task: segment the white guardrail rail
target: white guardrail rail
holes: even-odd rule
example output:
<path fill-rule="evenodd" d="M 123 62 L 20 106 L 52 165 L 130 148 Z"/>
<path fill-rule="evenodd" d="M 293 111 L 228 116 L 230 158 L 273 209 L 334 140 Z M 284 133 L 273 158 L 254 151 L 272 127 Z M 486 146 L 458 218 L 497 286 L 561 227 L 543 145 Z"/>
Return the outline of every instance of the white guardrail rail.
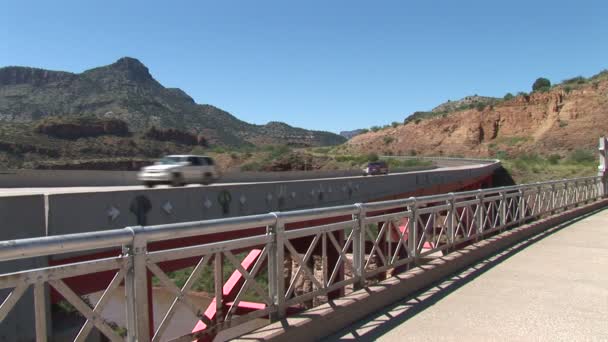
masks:
<path fill-rule="evenodd" d="M 113 248 L 121 251 L 114 256 L 0 275 L 0 288 L 11 291 L 0 306 L 0 322 L 4 319 L 29 287 L 33 287 L 36 334 L 39 341 L 47 340 L 48 286 L 52 287 L 87 320 L 75 339 L 81 342 L 95 327 L 111 341 L 160 341 L 168 338 L 164 333 L 179 305 L 184 306 L 206 325 L 205 333 L 214 333 L 256 318 L 269 317 L 274 320 L 284 317 L 289 310 L 321 303 L 335 293 L 343 295 L 416 264 L 419 258 L 430 257 L 435 253 L 452 251 L 496 233 L 580 205 L 598 200 L 605 194 L 602 178 L 598 176 L 395 200 L 195 222 L 142 227 L 6 241 L 0 242 L 0 261 L 4 261 Z M 91 306 L 65 283 L 65 278 L 113 270 L 115 275 L 95 305 Z M 174 297 L 172 304 L 158 325 L 150 327 L 147 272 L 151 272 Z M 208 319 L 203 312 L 187 295 L 206 268 L 213 280 L 217 314 L 213 320 Z M 100 315 L 113 291 L 124 291 L 126 319 L 127 336 L 122 336 Z M 178 248 L 147 250 L 151 243 L 219 234 L 230 234 L 239 238 Z M 198 257 L 198 262 L 183 285 L 179 288 L 161 267 L 163 262 Z M 230 307 L 223 301 L 224 269 L 228 264 L 241 273 L 245 281 Z M 248 312 L 236 314 L 236 309 L 248 291 L 254 293 L 264 305 Z M 261 253 L 250 271 L 243 268 L 239 255 L 251 249 L 259 249 Z M 201 334 L 184 331 L 176 340 L 190 341 Z M 297 284 L 304 279 L 313 285 L 303 291 Z M 303 252 L 297 249 L 304 241 L 307 246 Z M 295 272 L 286 272 L 291 266 L 293 262 Z"/>

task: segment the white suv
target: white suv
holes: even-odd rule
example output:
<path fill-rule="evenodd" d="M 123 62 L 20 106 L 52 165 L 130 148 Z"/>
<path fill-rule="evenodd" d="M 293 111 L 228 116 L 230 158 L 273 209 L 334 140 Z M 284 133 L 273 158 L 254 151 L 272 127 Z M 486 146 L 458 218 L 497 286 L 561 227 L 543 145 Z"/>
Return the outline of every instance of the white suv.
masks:
<path fill-rule="evenodd" d="M 173 186 L 182 186 L 189 183 L 198 183 L 206 185 L 211 183 L 219 178 L 213 159 L 205 156 L 187 155 L 170 155 L 161 159 L 152 166 L 143 167 L 138 174 L 138 180 L 148 187 L 152 187 L 157 184 L 169 184 Z"/>

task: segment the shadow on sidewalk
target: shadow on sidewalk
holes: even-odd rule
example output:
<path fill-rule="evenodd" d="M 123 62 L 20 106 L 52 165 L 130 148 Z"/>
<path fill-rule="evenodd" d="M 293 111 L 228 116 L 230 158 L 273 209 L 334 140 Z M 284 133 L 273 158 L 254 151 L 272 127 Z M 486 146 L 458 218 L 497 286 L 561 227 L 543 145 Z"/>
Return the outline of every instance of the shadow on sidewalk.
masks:
<path fill-rule="evenodd" d="M 372 313 L 366 318 L 359 321 L 345 329 L 324 339 L 325 342 L 336 341 L 374 341 L 380 337 L 436 303 L 440 300 L 483 274 L 528 247 L 559 231 L 568 226 L 604 210 L 606 210 L 602 208 L 556 226 L 528 239 L 514 245 L 453 275 L 448 279 L 438 282 L 410 297 L 404 299 L 391 305 L 383 310 Z"/>

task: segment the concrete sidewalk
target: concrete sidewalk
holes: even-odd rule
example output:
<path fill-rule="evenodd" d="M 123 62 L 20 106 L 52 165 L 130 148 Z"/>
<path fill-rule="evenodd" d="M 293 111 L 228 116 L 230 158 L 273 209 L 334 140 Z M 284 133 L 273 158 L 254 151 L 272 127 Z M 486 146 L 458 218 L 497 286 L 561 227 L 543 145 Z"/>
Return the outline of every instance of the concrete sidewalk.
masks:
<path fill-rule="evenodd" d="M 412 298 L 403 301 L 374 314 L 326 340 L 331 341 L 351 340 L 366 341 L 378 340 L 385 341 L 460 341 L 464 340 L 487 341 L 531 341 L 579 340 L 608 341 L 608 209 L 560 229 L 551 230 L 531 240 L 517 245 L 468 269 Z"/>

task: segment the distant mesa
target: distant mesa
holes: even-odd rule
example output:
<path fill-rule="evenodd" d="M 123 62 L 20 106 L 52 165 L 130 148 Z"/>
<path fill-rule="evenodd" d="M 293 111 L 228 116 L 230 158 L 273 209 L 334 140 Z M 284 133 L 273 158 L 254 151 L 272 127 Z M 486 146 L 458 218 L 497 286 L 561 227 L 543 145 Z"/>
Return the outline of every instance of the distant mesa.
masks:
<path fill-rule="evenodd" d="M 354 129 L 356 130 L 346 131 L 341 131 L 339 135 L 347 139 L 350 139 L 356 136 L 365 132 L 365 130 L 363 129 Z"/>

